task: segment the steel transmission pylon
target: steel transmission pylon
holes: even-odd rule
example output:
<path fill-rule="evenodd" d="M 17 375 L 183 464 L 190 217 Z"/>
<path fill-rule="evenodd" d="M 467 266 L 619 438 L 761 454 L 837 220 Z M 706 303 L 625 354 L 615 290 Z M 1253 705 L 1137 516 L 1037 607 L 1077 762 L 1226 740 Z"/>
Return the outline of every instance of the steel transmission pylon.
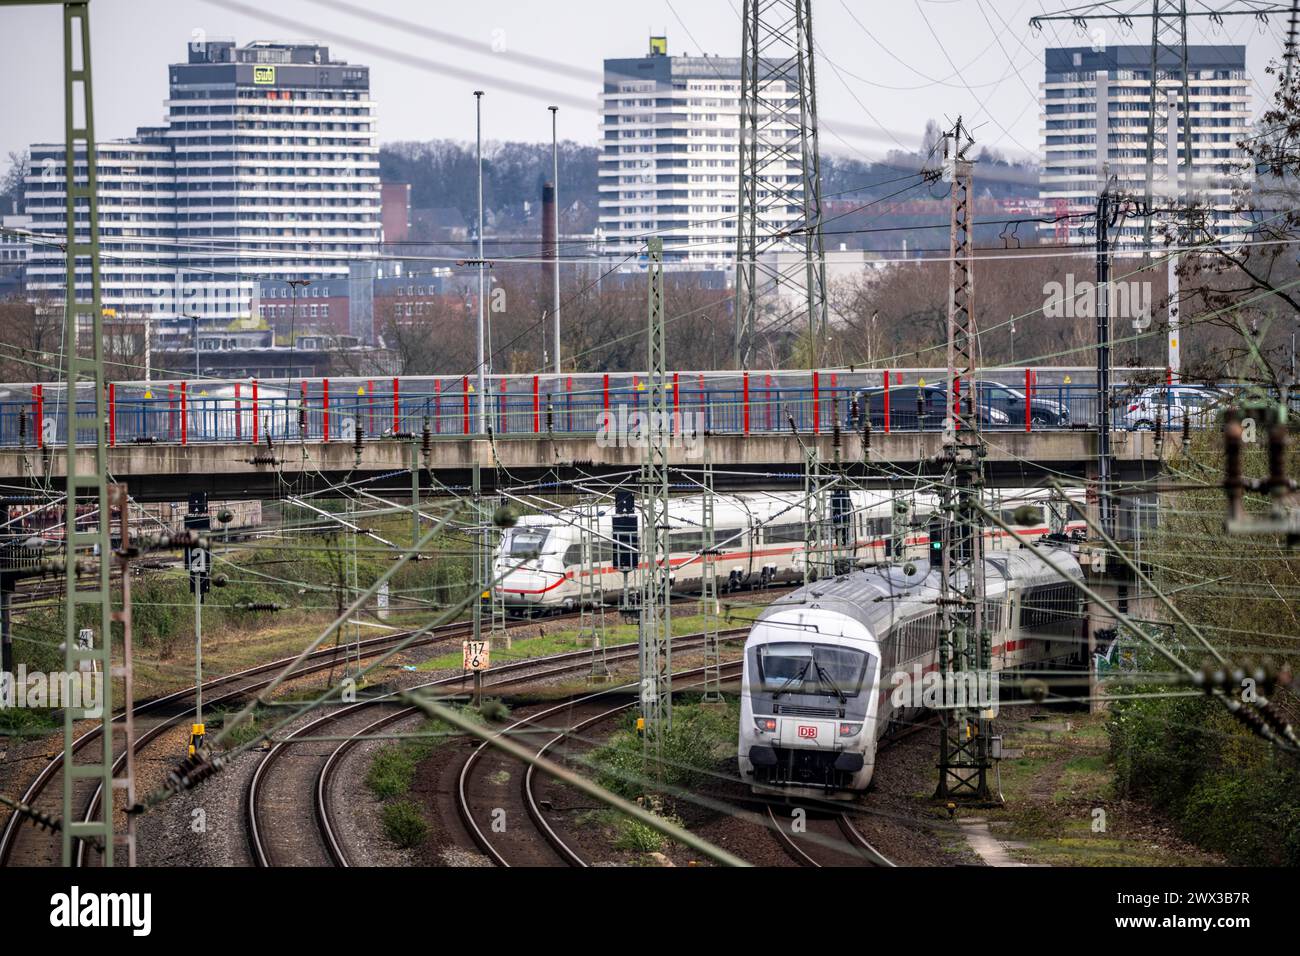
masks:
<path fill-rule="evenodd" d="M 939 671 L 947 686 L 971 686 L 962 680 L 963 673 L 989 670 L 991 644 L 984 620 L 985 572 L 979 503 L 982 492 L 985 449 L 979 429 L 978 401 L 974 391 L 977 349 L 973 307 L 973 267 L 972 224 L 974 205 L 972 162 L 965 155 L 972 142 L 960 118 L 945 140 L 945 177 L 951 184 L 950 256 L 947 355 L 948 406 L 943 439 L 944 466 L 941 583 L 942 632 L 939 649 Z M 946 695 L 941 715 L 939 780 L 936 796 L 944 798 L 961 796 L 978 800 L 988 800 L 987 720 L 966 700 L 959 707 L 954 695 Z"/>
<path fill-rule="evenodd" d="M 740 369 L 750 367 L 759 329 L 760 303 L 770 297 L 779 315 L 789 311 L 783 302 L 801 302 L 807 314 L 811 367 L 817 367 L 828 319 L 815 82 L 811 0 L 745 0 L 742 19 L 739 192 L 736 291 L 735 362 Z"/>
<path fill-rule="evenodd" d="M 1175 152 L 1179 136 L 1179 116 L 1183 124 L 1182 146 L 1182 162 L 1188 195 L 1192 194 L 1192 139 L 1188 69 L 1186 0 L 1152 0 L 1152 26 L 1150 56 L 1150 83 L 1144 158 L 1145 164 L 1145 186 L 1144 245 L 1150 250 L 1156 155 Z M 1162 62 L 1169 63 L 1172 59 L 1177 65 L 1179 84 L 1177 109 L 1170 111 L 1166 131 L 1166 143 L 1160 144 L 1157 139 L 1157 109 L 1163 104 L 1159 83 Z M 1172 201 L 1180 197 L 1176 169 L 1170 168 L 1173 179 L 1167 186 Z"/>
<path fill-rule="evenodd" d="M 640 682 L 646 755 L 658 757 L 664 732 L 671 726 L 671 567 L 669 562 L 668 521 L 669 491 L 668 468 L 668 443 L 670 423 L 670 385 L 666 369 L 666 346 L 663 289 L 663 239 L 655 237 L 648 240 L 648 358 L 647 403 L 648 421 L 643 430 L 646 443 L 640 477 L 641 539 L 639 633 Z"/>

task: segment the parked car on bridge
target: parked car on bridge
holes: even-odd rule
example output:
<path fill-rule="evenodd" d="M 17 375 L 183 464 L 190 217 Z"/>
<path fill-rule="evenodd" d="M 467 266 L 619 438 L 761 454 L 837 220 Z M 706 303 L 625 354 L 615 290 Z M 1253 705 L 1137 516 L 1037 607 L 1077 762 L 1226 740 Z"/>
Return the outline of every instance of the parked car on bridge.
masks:
<path fill-rule="evenodd" d="M 1022 424 L 1025 420 L 1026 395 L 1024 391 L 990 380 L 977 380 L 976 385 L 981 403 L 1006 413 L 1011 424 Z M 1029 420 L 1033 426 L 1065 427 L 1070 424 L 1070 412 L 1066 405 L 1055 399 L 1032 394 L 1029 399 Z"/>
<path fill-rule="evenodd" d="M 1225 392 L 1208 387 L 1184 385 L 1147 387 L 1131 400 L 1124 409 L 1121 425 L 1130 430 L 1153 429 L 1158 416 L 1167 429 L 1181 429 L 1186 417 L 1192 427 L 1205 427 L 1214 424 L 1223 406 L 1227 404 L 1229 397 Z"/>
<path fill-rule="evenodd" d="M 934 386 L 895 386 L 888 390 L 889 424 L 890 430 L 941 430 L 947 415 L 947 397 L 944 389 Z M 873 428 L 885 428 L 886 389 L 873 387 L 857 394 L 858 419 L 853 419 L 851 410 L 847 426 L 854 429 L 861 428 L 861 416 L 868 413 Z M 981 400 L 979 407 L 979 420 L 982 428 L 1005 428 L 1012 422 L 1007 413 L 993 406 L 987 400 Z"/>

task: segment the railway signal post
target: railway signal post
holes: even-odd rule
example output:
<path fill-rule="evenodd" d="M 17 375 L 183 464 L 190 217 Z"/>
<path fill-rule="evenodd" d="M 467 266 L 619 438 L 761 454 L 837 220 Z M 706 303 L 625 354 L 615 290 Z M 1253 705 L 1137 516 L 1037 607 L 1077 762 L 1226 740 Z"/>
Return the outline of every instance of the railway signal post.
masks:
<path fill-rule="evenodd" d="M 211 553 L 204 545 L 185 548 L 185 564 L 189 574 L 189 586 L 194 595 L 195 627 L 195 716 L 188 751 L 192 756 L 202 744 L 205 732 L 202 708 L 202 687 L 203 679 L 202 656 L 202 613 L 203 595 L 209 591 L 211 586 Z M 184 519 L 185 529 L 205 536 L 210 529 L 211 523 L 206 494 L 201 492 L 190 495 L 188 512 Z"/>

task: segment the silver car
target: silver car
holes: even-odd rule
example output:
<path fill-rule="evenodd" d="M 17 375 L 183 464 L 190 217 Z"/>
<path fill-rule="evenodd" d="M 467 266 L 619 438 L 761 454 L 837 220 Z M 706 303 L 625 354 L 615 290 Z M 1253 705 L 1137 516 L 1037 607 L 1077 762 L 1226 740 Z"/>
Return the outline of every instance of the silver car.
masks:
<path fill-rule="evenodd" d="M 1228 400 L 1227 394 L 1214 389 L 1198 386 L 1172 385 L 1147 388 L 1127 403 L 1120 424 L 1130 430 L 1153 429 L 1158 416 L 1166 429 L 1181 429 L 1185 417 L 1192 427 L 1204 427 L 1214 424 L 1219 413 Z"/>

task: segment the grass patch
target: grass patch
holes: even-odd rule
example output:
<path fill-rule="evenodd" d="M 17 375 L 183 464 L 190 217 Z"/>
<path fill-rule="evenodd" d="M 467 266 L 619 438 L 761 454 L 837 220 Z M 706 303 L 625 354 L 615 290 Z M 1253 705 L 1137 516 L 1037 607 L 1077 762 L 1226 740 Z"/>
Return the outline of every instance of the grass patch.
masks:
<path fill-rule="evenodd" d="M 240 747 L 255 740 L 264 732 L 261 723 L 262 713 L 260 709 L 254 711 L 247 720 L 232 729 L 223 743 L 232 747 Z M 205 723 L 209 737 L 214 739 L 213 729 L 224 729 L 227 720 L 233 720 L 238 711 L 223 711 L 216 715 L 207 716 Z"/>
<path fill-rule="evenodd" d="M 17 737 L 26 737 L 43 736 L 61 727 L 62 723 L 57 711 L 47 708 L 7 707 L 0 710 L 0 736 Z"/>
<path fill-rule="evenodd" d="M 1105 756 L 1098 754 L 1081 756 L 1070 760 L 1064 767 L 1060 783 L 1054 795 L 1055 801 L 1082 800 L 1105 800 L 1112 791 L 1110 770 Z"/>

